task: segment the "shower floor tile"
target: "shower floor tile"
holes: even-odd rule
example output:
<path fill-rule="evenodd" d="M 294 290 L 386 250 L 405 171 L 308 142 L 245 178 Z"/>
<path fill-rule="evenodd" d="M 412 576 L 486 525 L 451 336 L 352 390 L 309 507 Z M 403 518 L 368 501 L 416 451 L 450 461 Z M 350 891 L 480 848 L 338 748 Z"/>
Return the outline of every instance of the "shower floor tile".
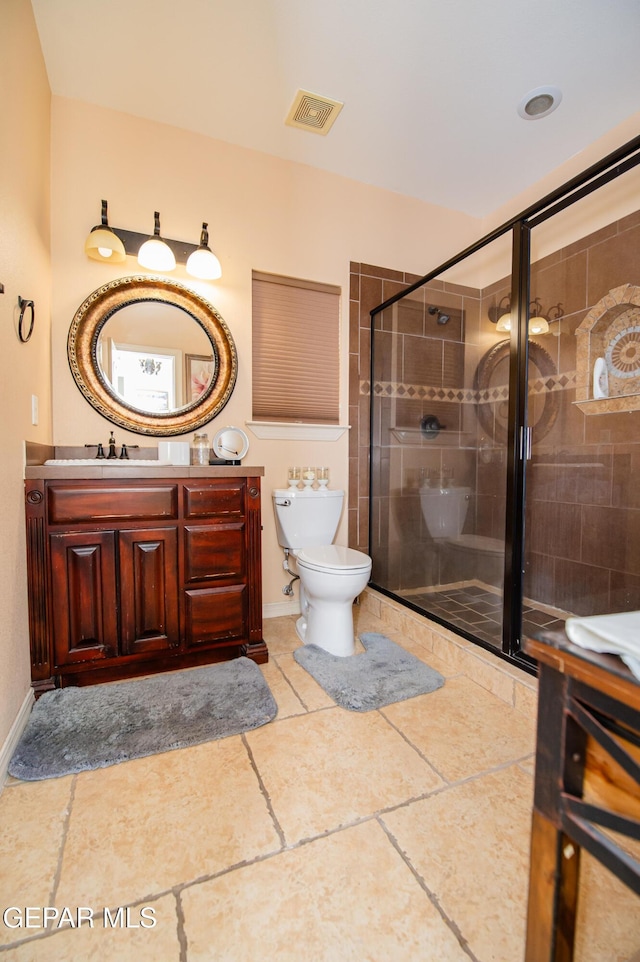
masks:
<path fill-rule="evenodd" d="M 502 595 L 497 589 L 476 584 L 461 585 L 445 586 L 400 592 L 404 598 L 423 610 L 426 614 L 434 616 L 457 628 L 465 631 L 485 642 L 499 648 L 502 644 Z M 556 610 L 547 610 L 529 599 L 523 606 L 523 634 L 534 634 L 542 629 L 555 631 L 564 628 L 565 618 Z"/>

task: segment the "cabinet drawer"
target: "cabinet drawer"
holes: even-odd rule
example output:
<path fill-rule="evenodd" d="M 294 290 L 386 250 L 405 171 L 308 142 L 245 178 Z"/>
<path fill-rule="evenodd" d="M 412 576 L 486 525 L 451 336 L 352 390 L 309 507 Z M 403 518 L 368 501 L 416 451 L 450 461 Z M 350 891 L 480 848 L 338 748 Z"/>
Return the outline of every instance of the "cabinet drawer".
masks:
<path fill-rule="evenodd" d="M 246 567 L 245 536 L 245 527 L 243 522 L 202 526 L 185 526 L 184 537 L 185 582 L 230 580 L 235 581 L 244 580 Z"/>
<path fill-rule="evenodd" d="M 48 521 L 53 524 L 88 521 L 177 518 L 177 487 L 173 485 L 146 486 L 114 485 L 97 488 L 88 486 L 56 484 L 48 487 Z"/>
<path fill-rule="evenodd" d="M 245 483 L 243 479 L 223 479 L 205 485 L 197 482 L 184 484 L 184 513 L 185 519 L 211 518 L 219 517 L 226 518 L 235 516 L 240 517 L 244 516 L 245 510 L 244 500 L 245 490 Z"/>
<path fill-rule="evenodd" d="M 243 639 L 246 620 L 247 594 L 246 586 L 236 585 L 228 587 L 220 587 L 185 591 L 185 642 L 188 648 Z"/>

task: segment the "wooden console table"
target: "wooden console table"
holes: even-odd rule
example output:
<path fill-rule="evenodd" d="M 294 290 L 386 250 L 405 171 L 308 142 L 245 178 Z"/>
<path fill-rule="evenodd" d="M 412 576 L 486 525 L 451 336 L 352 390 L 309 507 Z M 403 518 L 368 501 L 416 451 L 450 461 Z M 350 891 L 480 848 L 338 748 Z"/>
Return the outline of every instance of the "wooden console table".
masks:
<path fill-rule="evenodd" d="M 579 891 L 580 849 L 584 848 L 640 896 L 640 863 L 607 832 L 614 832 L 640 842 L 640 683 L 616 656 L 593 653 L 572 644 L 564 632 L 548 632 L 524 641 L 524 650 L 540 664 L 534 809 L 532 823 L 530 878 L 525 962 L 572 962 Z"/>

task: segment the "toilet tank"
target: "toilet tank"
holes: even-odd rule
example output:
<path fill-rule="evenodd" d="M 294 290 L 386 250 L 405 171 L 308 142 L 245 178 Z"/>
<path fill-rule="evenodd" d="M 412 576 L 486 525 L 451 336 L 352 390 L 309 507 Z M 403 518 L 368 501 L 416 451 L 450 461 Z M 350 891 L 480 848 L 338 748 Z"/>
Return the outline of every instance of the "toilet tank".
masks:
<path fill-rule="evenodd" d="M 468 509 L 470 496 L 470 487 L 430 487 L 426 485 L 421 488 L 420 495 L 422 511 L 429 532 L 434 539 L 457 538 L 462 532 Z"/>
<path fill-rule="evenodd" d="M 331 544 L 336 534 L 342 511 L 345 491 L 323 488 L 317 489 L 275 489 L 272 494 L 276 523 L 278 541 L 281 546 L 294 550 L 309 547 Z"/>

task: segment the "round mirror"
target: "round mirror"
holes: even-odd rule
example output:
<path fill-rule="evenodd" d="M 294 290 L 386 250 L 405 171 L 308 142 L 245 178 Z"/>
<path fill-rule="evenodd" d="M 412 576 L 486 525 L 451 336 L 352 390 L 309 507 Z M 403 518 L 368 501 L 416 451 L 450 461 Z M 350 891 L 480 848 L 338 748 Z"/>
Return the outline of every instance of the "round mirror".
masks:
<path fill-rule="evenodd" d="M 493 346 L 479 361 L 474 378 L 474 389 L 478 394 L 477 413 L 478 419 L 484 430 L 498 443 L 506 443 L 508 424 L 508 394 L 510 355 L 511 349 L 510 340 L 505 339 Z M 559 410 L 559 392 L 545 389 L 538 393 L 529 390 L 527 423 L 536 430 L 536 440 L 540 440 L 547 435 L 555 424 Z M 530 385 L 539 378 L 544 388 L 544 382 L 558 373 L 551 357 L 537 342 L 530 340 L 528 344 L 528 381 Z"/>
<path fill-rule="evenodd" d="M 68 359 L 76 384 L 91 405 L 110 421 L 136 433 L 159 436 L 182 434 L 195 430 L 215 417 L 229 400 L 236 381 L 237 359 L 234 341 L 224 321 L 212 305 L 193 291 L 177 282 L 154 276 L 132 276 L 118 279 L 93 292 L 75 313 L 68 336 Z"/>

